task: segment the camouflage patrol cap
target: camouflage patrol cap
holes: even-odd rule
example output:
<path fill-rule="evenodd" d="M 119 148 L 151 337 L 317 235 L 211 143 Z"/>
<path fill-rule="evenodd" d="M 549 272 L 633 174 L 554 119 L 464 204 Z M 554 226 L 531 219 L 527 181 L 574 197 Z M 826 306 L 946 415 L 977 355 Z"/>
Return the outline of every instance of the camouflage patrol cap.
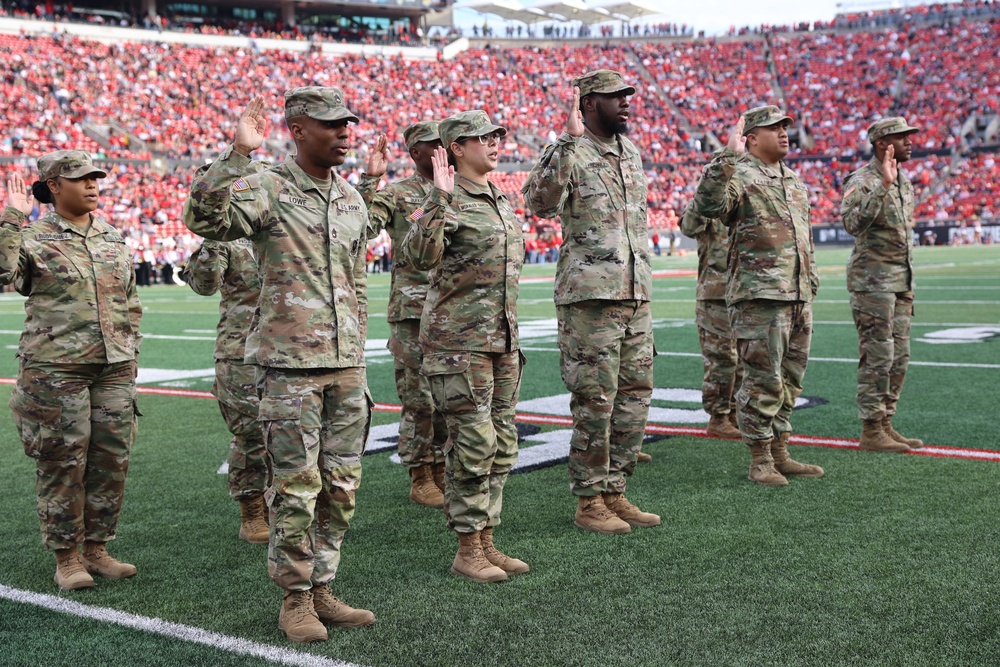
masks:
<path fill-rule="evenodd" d="M 286 119 L 301 115 L 305 115 L 316 120 L 329 121 L 346 119 L 355 123 L 359 122 L 358 117 L 348 110 L 345 104 L 343 91 L 334 87 L 325 87 L 309 86 L 296 88 L 285 92 L 285 106 L 284 115 Z"/>
<path fill-rule="evenodd" d="M 503 136 L 507 134 L 506 128 L 492 123 L 487 113 L 481 110 L 459 112 L 449 117 L 439 123 L 438 132 L 443 145 L 447 148 L 453 142 L 464 137 L 476 137 L 498 132 Z"/>
<path fill-rule="evenodd" d="M 784 121 L 792 122 L 792 118 L 784 114 L 779 107 L 772 105 L 767 105 L 754 108 L 747 111 L 744 115 L 744 121 L 743 134 L 745 135 L 757 127 L 765 127 L 777 124 Z"/>
<path fill-rule="evenodd" d="M 59 177 L 71 179 L 76 179 L 91 175 L 97 178 L 107 178 L 107 173 L 94 165 L 90 155 L 87 151 L 77 150 L 60 150 L 40 156 L 37 161 L 37 169 L 39 173 L 39 180 L 45 181 Z"/>
<path fill-rule="evenodd" d="M 913 127 L 908 125 L 903 117 L 890 117 L 876 121 L 869 126 L 867 130 L 869 141 L 873 144 L 879 139 L 889 135 L 898 134 L 909 134 L 920 131 L 918 127 Z"/>
<path fill-rule="evenodd" d="M 604 69 L 589 72 L 573 79 L 572 85 L 579 88 L 581 98 L 593 93 L 604 94 L 618 93 L 624 91 L 626 95 L 635 95 L 636 89 L 632 86 L 625 84 L 622 75 L 616 71 Z"/>
<path fill-rule="evenodd" d="M 406 128 L 403 134 L 404 139 L 407 149 L 411 149 L 417 142 L 427 142 L 438 141 L 440 138 L 438 130 L 439 126 L 439 121 L 425 121 L 416 123 Z"/>

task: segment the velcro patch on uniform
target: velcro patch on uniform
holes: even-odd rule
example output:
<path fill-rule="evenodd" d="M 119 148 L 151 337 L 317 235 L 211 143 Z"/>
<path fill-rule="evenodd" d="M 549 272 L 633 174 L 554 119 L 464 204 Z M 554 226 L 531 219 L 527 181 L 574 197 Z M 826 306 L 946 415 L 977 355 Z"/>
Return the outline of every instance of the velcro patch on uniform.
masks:
<path fill-rule="evenodd" d="M 249 246 L 253 246 L 253 242 L 249 240 L 251 239 L 245 238 L 239 238 L 241 239 L 236 239 L 235 242 L 238 245 Z"/>
<path fill-rule="evenodd" d="M 856 189 L 855 185 L 851 185 L 845 192 L 843 196 L 844 200 L 845 199 L 851 195 Z"/>
<path fill-rule="evenodd" d="M 478 209 L 489 208 L 489 205 L 483 202 L 470 202 L 470 203 L 459 204 L 459 211 L 463 211 L 472 210 Z"/>
<path fill-rule="evenodd" d="M 588 163 L 585 167 L 585 169 L 590 170 L 600 170 L 609 169 L 610 165 L 606 162 L 601 160 L 602 161 L 595 161 Z"/>
<path fill-rule="evenodd" d="M 424 197 L 401 197 L 401 200 L 406 203 L 419 204 L 424 201 Z"/>
<path fill-rule="evenodd" d="M 408 217 L 408 219 L 414 222 L 422 218 L 425 213 L 424 209 L 421 207 L 416 208 Z"/>
<path fill-rule="evenodd" d="M 347 212 L 358 212 L 362 210 L 362 204 L 350 204 L 338 202 L 337 207 L 338 211 Z"/>
<path fill-rule="evenodd" d="M 44 233 L 36 235 L 36 239 L 40 241 L 60 241 L 69 240 L 73 237 L 71 233 Z"/>
<path fill-rule="evenodd" d="M 232 192 L 241 192 L 246 191 L 251 189 L 249 183 L 243 178 L 238 178 L 234 183 L 231 189 Z"/>

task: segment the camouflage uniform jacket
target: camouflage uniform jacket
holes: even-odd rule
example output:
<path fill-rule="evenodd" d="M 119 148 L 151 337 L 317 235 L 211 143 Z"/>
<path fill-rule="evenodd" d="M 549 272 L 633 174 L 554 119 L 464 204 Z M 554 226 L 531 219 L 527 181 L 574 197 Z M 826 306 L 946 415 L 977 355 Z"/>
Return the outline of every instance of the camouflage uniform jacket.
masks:
<path fill-rule="evenodd" d="M 216 360 L 244 360 L 246 343 L 260 295 L 260 280 L 252 243 L 246 238 L 227 243 L 207 239 L 191 257 L 184 272 L 189 284 L 196 293 L 205 296 L 221 291 L 220 313 L 214 356 Z"/>
<path fill-rule="evenodd" d="M 493 183 L 483 186 L 456 174 L 454 191 L 451 195 L 433 186 L 421 207 L 411 217 L 417 217 L 403 242 L 402 250 L 417 269 L 430 270 L 428 294 L 421 321 L 420 345 L 425 350 L 454 350 L 499 353 L 519 350 L 517 312 L 516 305 L 524 256 L 524 248 L 521 227 L 504 194 Z"/>
<path fill-rule="evenodd" d="M 808 190 L 795 173 L 782 163 L 774 169 L 753 155 L 738 153 L 727 147 L 718 152 L 705 168 L 695 194 L 693 209 L 701 216 L 720 220 L 731 228 L 727 273 L 726 302 L 731 305 L 745 300 L 758 299 L 811 302 L 820 283 L 814 256 Z"/>
<path fill-rule="evenodd" d="M 560 216 L 563 240 L 555 280 L 555 305 L 564 305 L 592 299 L 649 301 L 652 288 L 652 275 L 648 252 L 647 182 L 637 147 L 625 137 L 618 134 L 617 140 L 603 140 L 588 131 L 580 138 L 563 133 L 552 146 L 547 147 L 522 188 L 526 203 L 536 215 L 546 218 Z"/>
<path fill-rule="evenodd" d="M 248 342 L 245 362 L 280 368 L 338 368 L 363 366 L 367 318 L 365 246 L 368 215 L 360 194 L 342 178 L 334 173 L 328 203 L 314 181 L 295 162 L 292 156 L 269 170 L 243 177 L 251 160 L 229 147 L 194 184 L 184 210 L 184 223 L 192 231 L 208 239 L 227 241 L 249 237 L 254 244 L 260 268 L 261 295 L 253 332 L 259 335 L 259 348 Z"/>
<path fill-rule="evenodd" d="M 51 363 L 116 363 L 137 359 L 141 340 L 139 331 L 142 309 L 137 292 L 131 252 L 120 233 L 104 219 L 94 216 L 86 233 L 53 211 L 22 229 L 26 217 L 17 209 L 6 207 L 0 220 L 0 284 L 13 284 L 17 291 L 28 298 L 25 303 L 26 319 L 17 354 L 21 359 Z"/>
<path fill-rule="evenodd" d="M 374 192 L 379 179 L 364 177 L 357 188 L 368 205 L 370 221 L 369 239 L 384 228 L 388 230 L 394 250 L 400 248 L 411 225 L 409 217 L 424 201 L 433 184 L 418 173 L 390 184 L 380 191 Z M 426 298 L 428 287 L 428 272 L 417 269 L 404 254 L 397 251 L 393 255 L 391 284 L 386 321 L 391 322 L 420 318 Z"/>
<path fill-rule="evenodd" d="M 726 275 L 729 246 L 729 229 L 717 219 L 708 219 L 698 215 L 689 204 L 680 222 L 680 230 L 689 237 L 697 239 L 698 267 L 698 278 L 696 292 L 696 300 L 724 300 L 726 289 Z"/>
<path fill-rule="evenodd" d="M 845 190 L 841 208 L 842 221 L 847 232 L 857 238 L 847 266 L 847 283 L 849 291 L 897 293 L 914 290 L 912 238 L 914 207 L 914 190 L 909 178 L 899 169 L 896 181 L 889 190 L 882 185 L 881 162 L 874 157 L 869 163 L 852 173 L 845 181 Z"/>

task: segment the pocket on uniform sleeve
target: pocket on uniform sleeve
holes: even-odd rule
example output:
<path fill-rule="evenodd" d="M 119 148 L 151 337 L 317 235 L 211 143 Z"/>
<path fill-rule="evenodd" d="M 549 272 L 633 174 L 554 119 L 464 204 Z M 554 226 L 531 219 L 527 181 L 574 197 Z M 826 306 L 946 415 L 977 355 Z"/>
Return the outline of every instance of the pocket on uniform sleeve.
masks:
<path fill-rule="evenodd" d="M 61 406 L 44 403 L 25 393 L 15 384 L 9 404 L 27 456 L 40 460 L 55 460 L 63 449 L 64 439 L 61 428 Z"/>

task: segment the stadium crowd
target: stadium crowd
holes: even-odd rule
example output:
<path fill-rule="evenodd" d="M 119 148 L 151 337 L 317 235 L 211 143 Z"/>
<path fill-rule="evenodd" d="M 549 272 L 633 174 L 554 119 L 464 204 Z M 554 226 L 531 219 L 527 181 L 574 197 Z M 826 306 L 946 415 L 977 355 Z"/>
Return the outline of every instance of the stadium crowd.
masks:
<path fill-rule="evenodd" d="M 465 50 L 453 60 L 423 61 L 388 58 L 126 42 L 105 44 L 56 33 L 44 36 L 0 35 L 0 90 L 8 104 L 0 125 L 0 170 L 30 166 L 30 157 L 68 146 L 88 150 L 109 169 L 104 202 L 116 202 L 106 216 L 125 232 L 136 254 L 177 252 L 182 263 L 191 245 L 179 219 L 194 167 L 217 155 L 233 139 L 232 109 L 244 101 L 232 93 L 249 78 L 272 103 L 269 138 L 257 155 L 268 160 L 286 152 L 289 141 L 278 104 L 282 91 L 303 84 L 341 86 L 363 122 L 354 128 L 354 148 L 342 170 L 356 184 L 378 133 L 387 133 L 395 168 L 386 180 L 409 174 L 400 134 L 408 124 L 480 107 L 510 130 L 501 149 L 502 160 L 517 166 L 490 175 L 516 206 L 535 259 L 555 259 L 559 230 L 555 222 L 535 219 L 521 201 L 520 188 L 543 145 L 557 139 L 571 94 L 566 75 L 602 67 L 620 70 L 639 90 L 631 99 L 630 133 L 648 166 L 650 232 L 674 231 L 711 150 L 724 140 L 734 118 L 747 107 L 774 102 L 787 108 L 796 122 L 790 161 L 810 188 L 814 223 L 837 223 L 842 179 L 869 158 L 865 128 L 872 118 L 902 113 L 922 127 L 915 157 L 906 165 L 917 190 L 917 219 L 994 218 L 1000 186 L 995 157 L 998 137 L 979 134 L 970 117 L 994 117 L 1000 108 L 1000 35 L 997 3 L 971 2 L 920 9 L 924 22 L 906 24 L 899 15 L 869 31 L 766 34 L 763 38 L 562 45 L 556 48 L 487 46 Z M 675 36 L 689 28 L 660 24 L 650 34 Z M 372 243 L 373 256 L 391 256 L 385 243 Z M 962 157 L 970 147 L 982 152 Z"/>

